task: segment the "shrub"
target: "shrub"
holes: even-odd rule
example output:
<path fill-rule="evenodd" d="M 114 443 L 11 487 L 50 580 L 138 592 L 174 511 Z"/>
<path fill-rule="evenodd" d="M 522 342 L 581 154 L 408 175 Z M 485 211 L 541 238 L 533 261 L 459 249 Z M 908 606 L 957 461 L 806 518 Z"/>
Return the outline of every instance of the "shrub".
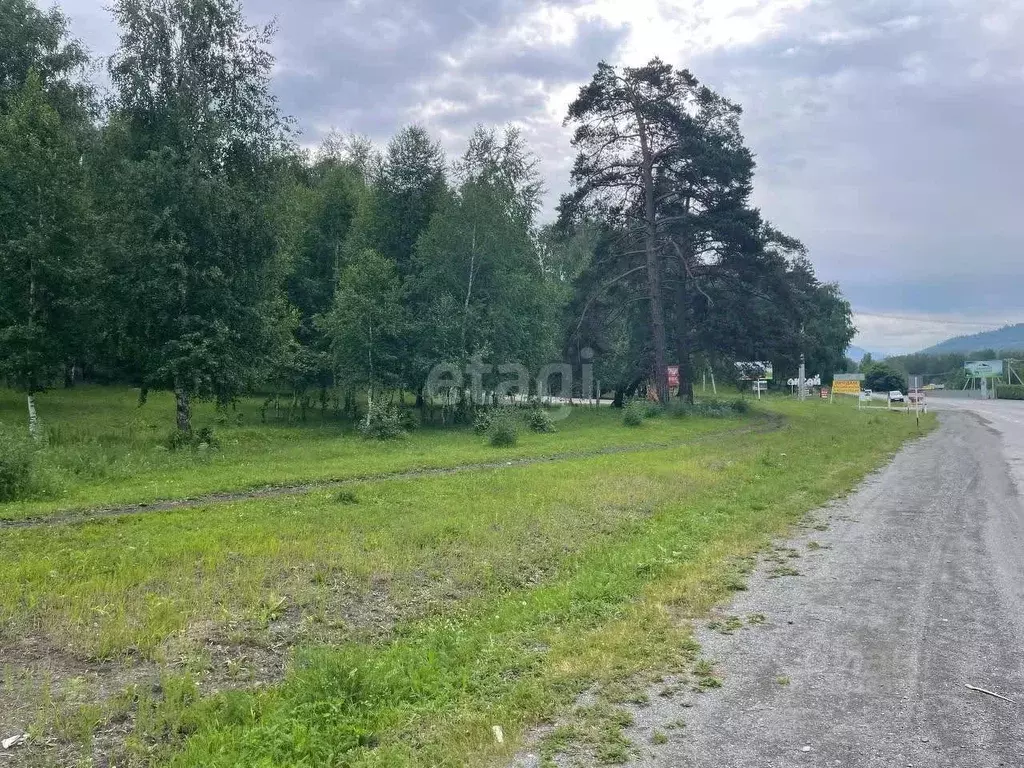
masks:
<path fill-rule="evenodd" d="M 555 433 L 556 429 L 549 413 L 541 408 L 531 408 L 527 415 L 526 421 L 530 430 L 536 433 Z"/>
<path fill-rule="evenodd" d="M 647 407 L 644 401 L 640 400 L 633 400 L 626 404 L 623 410 L 623 421 L 624 425 L 634 427 L 642 425 L 646 416 L 647 411 Z"/>
<path fill-rule="evenodd" d="M 673 408 L 673 415 L 680 416 L 691 416 L 709 418 L 725 418 L 741 412 L 740 408 L 749 408 L 745 401 L 740 400 L 729 402 L 724 402 L 713 398 L 695 402 L 694 404 L 680 403 Z"/>
<path fill-rule="evenodd" d="M 491 427 L 492 417 L 492 412 L 486 409 L 482 409 L 477 414 L 473 423 L 473 429 L 476 434 L 483 435 L 487 433 Z"/>
<path fill-rule="evenodd" d="M 1000 385 L 996 387 L 996 396 L 998 399 L 1013 400 L 1024 400 L 1024 386 L 1018 385 Z"/>
<path fill-rule="evenodd" d="M 686 401 L 677 399 L 672 401 L 668 409 L 669 415 L 675 418 L 685 418 L 691 416 L 693 413 L 693 407 L 688 403 Z"/>
<path fill-rule="evenodd" d="M 347 489 L 342 489 L 334 496 L 334 501 L 339 504 L 348 505 L 358 504 L 359 500 L 354 491 Z"/>
<path fill-rule="evenodd" d="M 518 440 L 518 430 L 516 418 L 513 413 L 504 410 L 491 414 L 490 423 L 487 433 L 490 445 L 497 447 L 508 447 L 516 444 Z"/>
<path fill-rule="evenodd" d="M 399 423 L 402 429 L 407 432 L 415 431 L 420 425 L 420 421 L 412 409 L 406 408 L 402 408 L 399 412 Z"/>
<path fill-rule="evenodd" d="M 736 398 L 730 403 L 730 407 L 738 414 L 745 414 L 749 412 L 750 408 L 749 402 L 743 398 Z"/>
<path fill-rule="evenodd" d="M 387 440 L 398 439 L 404 436 L 406 432 L 402 425 L 402 420 L 397 407 L 391 404 L 377 402 L 369 409 L 366 417 L 360 420 L 358 429 L 365 439 Z"/>
<path fill-rule="evenodd" d="M 219 447 L 220 443 L 215 436 L 212 427 L 203 427 L 199 429 L 185 432 L 176 429 L 169 434 L 164 443 L 169 450 L 175 451 L 187 448 L 195 450 L 202 450 Z"/>
<path fill-rule="evenodd" d="M 0 430 L 0 502 L 11 501 L 23 498 L 33 490 L 36 460 L 35 447 L 30 440 L 6 430 Z"/>
<path fill-rule="evenodd" d="M 654 418 L 660 416 L 663 412 L 663 407 L 657 402 L 649 400 L 637 401 L 642 402 L 644 406 L 643 411 L 644 418 Z"/>

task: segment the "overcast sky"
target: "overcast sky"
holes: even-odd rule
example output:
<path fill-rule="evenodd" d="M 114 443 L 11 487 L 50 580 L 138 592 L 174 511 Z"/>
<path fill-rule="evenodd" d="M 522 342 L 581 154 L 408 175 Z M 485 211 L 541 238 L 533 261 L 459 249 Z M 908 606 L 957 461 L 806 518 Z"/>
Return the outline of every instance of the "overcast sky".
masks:
<path fill-rule="evenodd" d="M 572 155 L 562 123 L 567 104 L 601 61 L 640 65 L 655 55 L 682 67 L 745 107 L 744 132 L 759 161 L 755 200 L 769 220 L 806 243 L 821 278 L 838 281 L 857 312 L 858 345 L 877 352 L 911 351 L 951 336 L 1024 320 L 1024 2 L 1016 0 L 293 0 L 247 0 L 246 13 L 255 24 L 278 18 L 276 90 L 285 111 L 297 119 L 305 143 L 313 144 L 330 129 L 363 133 L 383 142 L 403 124 L 421 121 L 456 155 L 473 124 L 520 124 L 540 159 L 549 190 L 549 209 L 565 188 Z M 61 0 L 74 30 L 97 56 L 113 53 L 117 36 L 101 1 Z"/>

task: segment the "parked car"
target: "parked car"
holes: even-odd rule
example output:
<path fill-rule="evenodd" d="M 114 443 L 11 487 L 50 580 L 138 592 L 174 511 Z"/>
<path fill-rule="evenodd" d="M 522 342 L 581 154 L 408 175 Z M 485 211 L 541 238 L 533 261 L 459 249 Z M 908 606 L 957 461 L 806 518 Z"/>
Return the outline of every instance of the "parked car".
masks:
<path fill-rule="evenodd" d="M 894 390 L 889 392 L 888 398 L 890 402 L 904 402 L 905 398 L 904 394 L 898 390 Z"/>

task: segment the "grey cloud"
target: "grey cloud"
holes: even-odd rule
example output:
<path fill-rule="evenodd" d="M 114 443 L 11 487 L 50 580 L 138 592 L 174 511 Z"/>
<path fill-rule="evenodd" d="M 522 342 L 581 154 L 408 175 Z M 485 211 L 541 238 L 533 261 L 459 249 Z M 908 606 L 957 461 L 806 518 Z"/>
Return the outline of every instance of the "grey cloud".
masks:
<path fill-rule="evenodd" d="M 1024 119 L 1024 54 L 988 34 L 982 25 L 982 9 L 1004 7 L 1008 26 L 1024 33 L 1024 16 L 1009 3 L 977 3 L 969 13 L 963 3 L 835 3 L 810 5 L 778 37 L 756 45 L 717 52 L 693 65 L 710 83 L 741 100 L 747 109 L 744 127 L 759 158 L 757 197 L 767 216 L 806 241 L 822 275 L 839 280 L 854 304 L 863 308 L 979 311 L 993 305 L 1020 309 L 1024 304 L 1019 287 L 1024 284 L 1024 235 L 1017 222 L 1024 157 L 1013 149 Z"/>

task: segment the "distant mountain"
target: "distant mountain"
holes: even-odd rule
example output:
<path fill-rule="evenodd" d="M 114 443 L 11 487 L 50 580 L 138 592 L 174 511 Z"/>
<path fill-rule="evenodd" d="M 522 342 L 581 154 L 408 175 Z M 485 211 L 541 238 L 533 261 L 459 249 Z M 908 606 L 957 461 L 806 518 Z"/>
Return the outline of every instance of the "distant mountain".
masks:
<path fill-rule="evenodd" d="M 864 357 L 868 354 L 868 351 L 856 346 L 850 345 L 846 351 L 845 356 L 854 362 L 859 364 Z M 875 355 L 871 356 L 875 358 Z"/>
<path fill-rule="evenodd" d="M 967 354 L 975 351 L 991 349 L 998 351 L 1020 350 L 1024 352 L 1024 323 L 1009 325 L 999 329 L 975 334 L 955 337 L 921 351 L 926 354 L 961 353 Z"/>

